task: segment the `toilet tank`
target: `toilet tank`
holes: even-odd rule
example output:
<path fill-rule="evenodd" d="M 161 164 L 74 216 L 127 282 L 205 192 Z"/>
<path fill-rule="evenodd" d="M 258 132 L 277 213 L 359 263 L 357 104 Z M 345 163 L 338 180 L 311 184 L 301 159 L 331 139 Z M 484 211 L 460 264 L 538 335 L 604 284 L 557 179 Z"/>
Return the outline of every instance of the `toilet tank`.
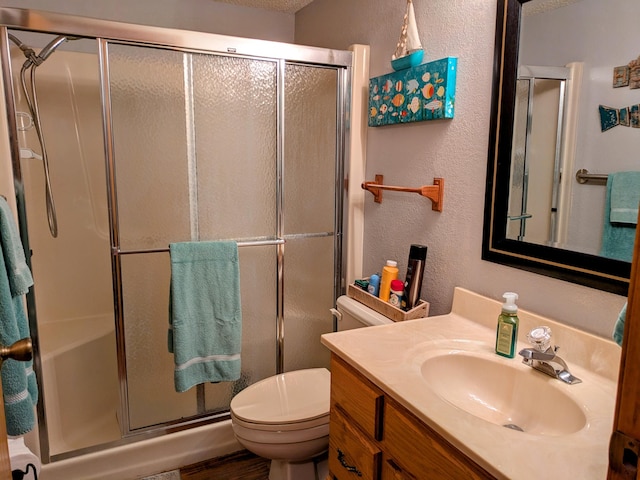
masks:
<path fill-rule="evenodd" d="M 337 330 L 341 331 L 369 326 L 388 324 L 393 323 L 392 320 L 366 306 L 350 297 L 343 295 L 338 298 L 336 304 L 337 313 L 335 313 L 337 320 Z"/>

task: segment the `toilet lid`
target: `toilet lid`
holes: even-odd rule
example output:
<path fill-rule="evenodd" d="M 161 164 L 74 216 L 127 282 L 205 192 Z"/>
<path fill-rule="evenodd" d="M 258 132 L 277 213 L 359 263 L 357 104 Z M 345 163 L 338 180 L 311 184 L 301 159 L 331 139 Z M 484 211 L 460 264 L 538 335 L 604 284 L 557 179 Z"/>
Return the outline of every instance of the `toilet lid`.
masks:
<path fill-rule="evenodd" d="M 329 415 L 330 405 L 330 372 L 324 368 L 315 368 L 288 372 L 267 378 L 248 387 L 236 395 L 232 400 L 230 406 L 232 413 L 238 418 L 247 422 L 267 424 L 281 424 L 302 422 Z"/>

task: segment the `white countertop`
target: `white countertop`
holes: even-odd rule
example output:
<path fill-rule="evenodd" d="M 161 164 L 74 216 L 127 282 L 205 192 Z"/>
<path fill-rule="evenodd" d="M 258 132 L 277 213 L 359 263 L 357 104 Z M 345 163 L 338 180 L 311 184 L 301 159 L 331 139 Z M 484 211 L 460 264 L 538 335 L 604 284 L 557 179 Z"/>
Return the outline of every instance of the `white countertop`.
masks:
<path fill-rule="evenodd" d="M 495 477 L 510 479 L 572 478 L 583 480 L 606 478 L 609 440 L 612 430 L 621 349 L 613 342 L 522 310 L 517 313 L 520 320 L 519 339 L 525 339 L 528 331 L 535 326 L 546 325 L 553 329 L 553 343 L 561 346 L 558 353 L 567 363 L 572 374 L 582 379 L 580 384 L 568 385 L 522 364 L 520 356 L 509 360 L 494 354 L 496 324 L 502 303 L 456 287 L 451 314 L 322 335 L 322 343 L 369 379 Z M 575 433 L 551 436 L 530 434 L 505 428 L 477 417 L 440 398 L 421 376 L 421 365 L 436 350 L 468 351 L 473 355 L 490 355 L 491 359 L 522 370 L 528 375 L 539 375 L 549 381 L 549 387 L 558 389 L 579 404 L 586 417 L 586 426 Z M 525 342 L 519 342 L 517 350 L 529 347 Z"/>

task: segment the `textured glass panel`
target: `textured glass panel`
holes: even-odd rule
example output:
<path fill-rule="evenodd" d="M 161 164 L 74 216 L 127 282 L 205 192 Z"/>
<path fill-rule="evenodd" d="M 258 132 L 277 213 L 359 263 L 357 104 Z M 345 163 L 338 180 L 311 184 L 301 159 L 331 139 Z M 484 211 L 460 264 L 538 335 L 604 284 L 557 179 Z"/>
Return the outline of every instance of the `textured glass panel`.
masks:
<path fill-rule="evenodd" d="M 285 72 L 285 166 L 284 182 L 285 230 L 286 234 L 309 232 L 332 232 L 334 228 L 336 136 L 337 71 L 332 69 L 287 64 Z"/>
<path fill-rule="evenodd" d="M 197 163 L 198 205 L 200 239 L 250 238 L 275 235 L 276 221 L 276 66 L 274 62 L 207 55 L 194 55 L 193 60 L 195 128 Z"/>
<path fill-rule="evenodd" d="M 168 254 L 122 255 L 122 274 L 128 390 L 131 430 L 197 414 L 195 388 L 183 393 L 176 393 L 174 386 L 174 361 L 173 354 L 169 353 L 167 343 L 169 286 L 170 282 L 170 261 Z"/>
<path fill-rule="evenodd" d="M 222 383 L 205 385 L 206 407 L 208 411 L 218 411 L 228 409 L 231 397 L 247 386 L 276 373 L 275 333 L 276 329 L 276 247 L 240 247 L 239 252 L 243 325 L 241 361 L 242 365 L 242 375 L 240 380 L 234 384 Z"/>
<path fill-rule="evenodd" d="M 37 312 L 37 331 L 32 329 L 32 336 L 38 338 L 40 402 L 44 402 L 50 455 L 56 455 L 120 439 L 120 430 L 116 415 L 120 402 L 115 337 L 104 155 L 103 129 L 97 54 L 66 52 L 58 48 L 47 61 L 38 67 L 37 78 L 38 106 L 50 164 L 52 189 L 57 211 L 58 237 L 54 239 L 49 232 L 44 196 L 43 162 L 32 158 L 23 158 L 21 165 L 25 192 L 30 248 L 34 254 L 31 260 L 36 308 L 31 310 L 31 315 Z M 31 150 L 38 155 L 42 152 L 20 84 L 20 70 L 25 58 L 17 48 L 12 56 L 18 119 L 18 140 L 20 147 Z M 52 35 L 45 35 L 40 43 L 27 42 L 38 50 L 52 40 Z M 77 40 L 88 52 L 96 42 Z M 25 32 L 15 32 L 23 41 Z"/>
<path fill-rule="evenodd" d="M 171 241 L 190 240 L 190 222 L 185 103 L 184 55 L 178 52 L 142 47 L 110 45 L 109 54 L 114 144 L 121 243 L 122 249 L 166 248 Z"/>
<path fill-rule="evenodd" d="M 100 97 L 97 55 L 56 51 L 51 60 L 38 67 L 37 80 L 38 104 L 50 165 L 52 190 L 56 206 L 59 238 L 53 238 L 49 231 L 45 204 L 43 163 L 35 159 L 23 159 L 21 165 L 24 181 L 30 246 L 33 251 L 32 270 L 37 279 L 36 298 L 40 323 L 101 315 L 113 316 L 113 304 L 109 247 L 109 227 L 107 209 L 102 115 Z M 20 85 L 20 69 L 24 61 L 24 55 L 14 56 L 14 77 L 18 115 L 22 126 L 18 132 L 19 145 L 40 154 L 41 149 Z"/>
<path fill-rule="evenodd" d="M 314 367 L 329 366 L 329 351 L 320 342 L 320 335 L 333 331 L 333 318 L 329 310 L 333 305 L 334 252 L 333 237 L 312 238 L 288 240 L 285 249 L 285 300 L 285 371 Z"/>
<path fill-rule="evenodd" d="M 512 148 L 513 153 L 509 205 L 508 216 L 518 216 L 522 214 L 524 183 L 526 165 L 525 161 L 529 92 L 529 80 L 517 80 L 515 112 L 514 115 L 514 134 Z M 521 220 L 507 220 L 507 238 L 516 239 L 520 233 Z"/>

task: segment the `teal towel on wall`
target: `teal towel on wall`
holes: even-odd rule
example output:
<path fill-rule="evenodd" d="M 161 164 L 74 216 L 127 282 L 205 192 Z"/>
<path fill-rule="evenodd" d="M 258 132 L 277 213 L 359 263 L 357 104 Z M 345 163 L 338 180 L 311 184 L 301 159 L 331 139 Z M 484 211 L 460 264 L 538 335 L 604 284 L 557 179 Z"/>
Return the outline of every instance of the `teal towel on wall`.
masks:
<path fill-rule="evenodd" d="M 24 309 L 24 296 L 33 282 L 32 275 L 26 263 L 24 252 L 13 215 L 5 199 L 0 198 L 0 247 L 2 251 L 0 257 L 0 343 L 7 346 L 21 339 L 30 337 L 28 321 Z M 17 436 L 31 431 L 35 423 L 34 407 L 38 399 L 38 391 L 32 361 L 22 362 L 9 359 L 2 363 L 1 378 L 2 382 L 7 431 L 8 435 Z"/>
<path fill-rule="evenodd" d="M 169 350 L 174 353 L 175 370 L 174 377 L 176 391 L 183 392 L 198 384 L 208 382 L 234 381 L 240 378 L 242 324 L 239 269 L 237 244 L 233 242 L 185 242 L 170 244 L 171 268 Z"/>
<path fill-rule="evenodd" d="M 640 201 L 640 172 L 619 172 L 608 175 L 605 203 L 605 213 L 604 217 L 602 243 L 600 255 L 610 258 L 631 262 L 632 258 L 638 212 L 638 205 Z"/>
<path fill-rule="evenodd" d="M 612 337 L 617 344 L 621 346 L 622 344 L 624 333 L 625 321 L 627 308 L 627 304 L 626 302 L 619 314 L 614 326 L 614 329 Z"/>

